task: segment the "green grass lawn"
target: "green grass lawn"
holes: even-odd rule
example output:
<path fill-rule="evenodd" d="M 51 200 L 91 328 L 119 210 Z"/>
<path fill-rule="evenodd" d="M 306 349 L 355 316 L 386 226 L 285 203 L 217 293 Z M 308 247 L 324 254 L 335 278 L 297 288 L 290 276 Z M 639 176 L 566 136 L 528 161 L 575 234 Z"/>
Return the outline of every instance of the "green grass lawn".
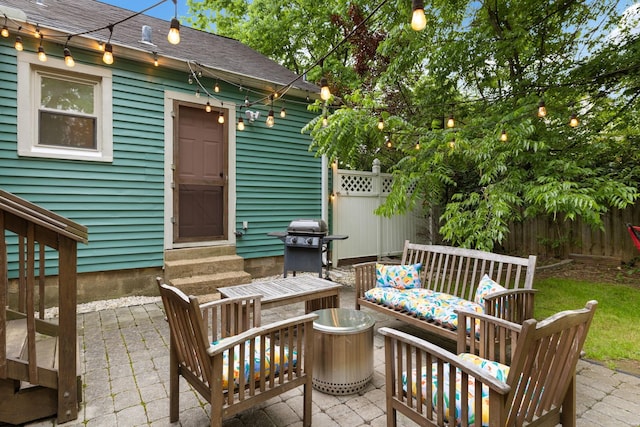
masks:
<path fill-rule="evenodd" d="M 612 368 L 616 368 L 616 360 L 626 359 L 640 361 L 640 287 L 634 287 L 626 285 L 597 283 L 567 279 L 550 278 L 537 281 L 534 286 L 538 291 L 535 304 L 535 318 L 541 320 L 559 311 L 584 307 L 588 300 L 598 300 L 598 306 L 584 348 L 587 358 L 603 362 Z"/>

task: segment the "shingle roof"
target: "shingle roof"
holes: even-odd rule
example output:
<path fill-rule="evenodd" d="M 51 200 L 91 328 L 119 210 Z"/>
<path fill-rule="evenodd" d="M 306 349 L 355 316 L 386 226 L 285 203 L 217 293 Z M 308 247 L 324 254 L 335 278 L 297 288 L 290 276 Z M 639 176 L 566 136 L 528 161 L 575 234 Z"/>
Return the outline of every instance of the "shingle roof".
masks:
<path fill-rule="evenodd" d="M 103 42 L 109 38 L 109 31 L 106 27 L 115 23 L 111 42 L 115 51 L 119 48 L 128 48 L 144 52 L 157 52 L 159 56 L 185 62 L 195 61 L 213 72 L 218 72 L 238 83 L 259 81 L 275 84 L 277 88 L 290 83 L 296 79 L 298 75 L 236 40 L 183 26 L 180 27 L 181 40 L 178 45 L 171 45 L 166 38 L 170 26 L 168 21 L 145 15 L 138 15 L 119 23 L 138 12 L 124 9 L 93 0 L 0 0 L 0 15 L 5 6 L 20 10 L 26 14 L 26 21 L 29 27 L 22 30 L 31 30 L 31 25 L 38 24 L 46 36 L 45 29 L 73 36 L 71 42 L 81 36 Z M 295 88 L 313 93 L 319 92 L 319 88 L 299 78 L 293 85 Z M 152 28 L 152 42 L 155 46 L 141 42 L 143 24 Z M 105 28 L 97 32 L 85 33 L 100 28 Z M 67 40 L 63 37 L 59 40 L 62 45 Z M 151 0 L 148 6 L 154 5 Z"/>

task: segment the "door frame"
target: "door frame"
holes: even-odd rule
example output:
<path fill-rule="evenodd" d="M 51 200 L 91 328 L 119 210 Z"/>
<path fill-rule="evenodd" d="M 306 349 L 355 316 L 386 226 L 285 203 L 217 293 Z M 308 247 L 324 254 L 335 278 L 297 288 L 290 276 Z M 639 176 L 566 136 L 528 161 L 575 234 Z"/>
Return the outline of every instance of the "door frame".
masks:
<path fill-rule="evenodd" d="M 235 245 L 236 241 L 235 231 L 236 215 L 236 129 L 231 119 L 236 117 L 236 104 L 228 102 L 221 102 L 211 98 L 207 100 L 213 107 L 226 110 L 226 118 L 231 122 L 226 126 L 228 133 L 228 145 L 227 156 L 228 172 L 227 189 L 228 193 L 227 216 L 228 239 L 224 240 L 189 242 L 178 243 L 174 242 L 173 228 L 174 196 L 173 191 L 174 149 L 176 130 L 174 106 L 176 101 L 180 103 L 202 105 L 203 110 L 205 106 L 202 100 L 193 94 L 171 91 L 165 91 L 164 102 L 164 227 L 164 249 L 171 249 L 210 246 Z"/>

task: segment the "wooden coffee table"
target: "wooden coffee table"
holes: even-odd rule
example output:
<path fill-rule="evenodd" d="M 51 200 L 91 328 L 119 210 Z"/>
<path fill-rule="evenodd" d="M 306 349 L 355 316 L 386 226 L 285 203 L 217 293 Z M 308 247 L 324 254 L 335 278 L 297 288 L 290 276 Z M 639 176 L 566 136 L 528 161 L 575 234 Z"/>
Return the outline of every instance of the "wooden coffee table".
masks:
<path fill-rule="evenodd" d="M 222 298 L 227 298 L 257 294 L 262 295 L 261 305 L 265 308 L 286 305 L 304 301 L 306 313 L 322 309 L 333 308 L 339 308 L 339 291 L 342 285 L 328 280 L 312 276 L 295 276 L 259 282 L 253 282 L 249 284 L 217 288 Z"/>

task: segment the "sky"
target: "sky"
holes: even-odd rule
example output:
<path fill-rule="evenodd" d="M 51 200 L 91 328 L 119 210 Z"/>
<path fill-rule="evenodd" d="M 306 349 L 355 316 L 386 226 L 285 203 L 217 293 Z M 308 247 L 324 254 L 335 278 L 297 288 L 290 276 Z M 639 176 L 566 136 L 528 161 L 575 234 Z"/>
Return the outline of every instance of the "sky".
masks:
<path fill-rule="evenodd" d="M 139 12 L 161 1 L 162 0 L 100 0 L 98 1 L 127 9 L 133 12 Z M 169 21 L 174 17 L 175 11 L 175 6 L 172 0 L 166 0 L 165 2 L 144 13 L 151 16 Z M 177 15 L 179 19 L 187 15 L 187 9 L 186 0 L 178 0 L 177 3 L 178 9 L 178 13 Z"/>

